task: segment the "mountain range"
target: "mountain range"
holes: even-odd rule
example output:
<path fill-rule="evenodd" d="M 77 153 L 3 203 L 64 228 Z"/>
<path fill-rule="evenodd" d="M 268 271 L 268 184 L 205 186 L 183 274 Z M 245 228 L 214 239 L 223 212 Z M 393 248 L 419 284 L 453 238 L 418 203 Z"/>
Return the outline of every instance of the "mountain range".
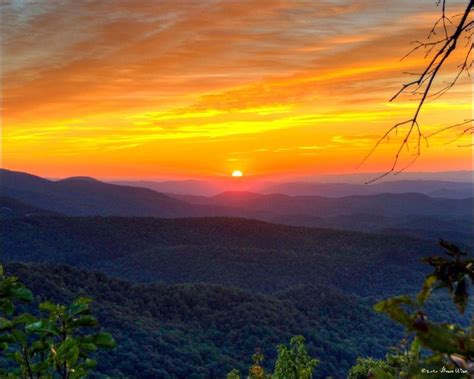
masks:
<path fill-rule="evenodd" d="M 2 195 L 3 213 L 13 208 L 6 203 L 17 200 L 17 209 L 27 206 L 38 209 L 29 214 L 51 212 L 71 216 L 129 216 L 170 218 L 183 217 L 206 217 L 213 216 L 242 217 L 289 225 L 330 228 L 382 233 L 395 233 L 432 239 L 443 237 L 474 246 L 473 198 L 459 198 L 459 193 L 453 198 L 432 197 L 422 193 L 386 193 L 337 197 L 307 196 L 293 196 L 282 194 L 266 194 L 247 192 L 224 192 L 214 196 L 202 196 L 161 193 L 150 189 L 106 183 L 88 177 L 79 177 L 53 181 L 24 173 L 1 170 Z M 446 191 L 461 188 L 468 189 L 468 183 L 442 182 L 418 183 L 421 190 L 427 192 L 443 186 Z M 416 182 L 391 182 L 379 187 L 388 186 L 393 190 L 416 189 Z M 316 188 L 322 184 L 307 184 Z"/>
<path fill-rule="evenodd" d="M 119 345 L 115 350 L 97 355 L 99 365 L 92 379 L 108 377 L 146 378 L 222 378 L 234 367 L 245 373 L 255 348 L 262 348 L 266 358 L 263 366 L 272 368 L 276 355 L 275 345 L 288 342 L 292 335 L 301 334 L 306 338 L 309 354 L 321 360 L 314 378 L 344 378 L 358 356 L 381 357 L 402 338 L 402 333 L 391 321 L 372 311 L 372 304 L 379 299 L 401 294 L 415 294 L 429 268 L 420 261 L 425 257 L 439 254 L 435 242 L 440 236 L 467 247 L 473 247 L 473 198 L 439 198 L 422 193 L 388 193 L 342 196 L 296 196 L 247 192 L 225 192 L 210 196 L 158 192 L 151 189 L 107 183 L 86 177 L 50 180 L 25 173 L 2 170 L 0 205 L 1 260 L 8 274 L 16 274 L 40 299 L 63 303 L 86 294 L 94 299 L 94 311 L 103 327 L 112 333 Z M 435 319 L 467 322 L 457 316 L 446 297 L 441 296 L 428 305 Z M 436 184 L 427 184 L 426 192 Z"/>
<path fill-rule="evenodd" d="M 141 181 L 113 181 L 114 184 L 148 188 L 159 192 L 183 195 L 208 196 L 214 196 L 220 193 L 233 190 L 238 186 L 240 191 L 254 192 L 265 194 L 282 194 L 292 196 L 319 196 L 333 198 L 357 195 L 370 195 L 386 193 L 418 193 L 427 195 L 431 197 L 454 198 L 461 199 L 474 197 L 474 181 L 465 182 L 442 180 L 396 180 L 366 184 L 361 183 L 321 182 L 310 181 L 291 182 L 283 181 L 279 182 L 257 181 L 252 180 L 248 182 L 244 179 L 237 179 L 242 182 L 223 180 L 212 181 L 208 180 Z"/>

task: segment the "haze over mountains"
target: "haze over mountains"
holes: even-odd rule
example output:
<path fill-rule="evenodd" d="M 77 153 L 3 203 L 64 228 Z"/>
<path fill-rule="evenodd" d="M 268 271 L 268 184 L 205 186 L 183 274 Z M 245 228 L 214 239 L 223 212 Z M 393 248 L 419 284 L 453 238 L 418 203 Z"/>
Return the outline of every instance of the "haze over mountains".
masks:
<path fill-rule="evenodd" d="M 142 216 L 171 218 L 221 216 L 250 218 L 290 225 L 354 230 L 368 232 L 398 233 L 427 238 L 451 237 L 462 243 L 473 244 L 473 183 L 435 181 L 405 181 L 378 183 L 368 186 L 350 184 L 284 183 L 267 188 L 267 191 L 279 190 L 292 193 L 316 193 L 312 195 L 294 196 L 283 194 L 267 194 L 247 192 L 226 192 L 213 196 L 201 196 L 161 193 L 150 189 L 106 183 L 88 177 L 79 177 L 53 181 L 24 173 L 1 170 L 2 189 L 3 203 L 2 214 L 8 214 L 8 203 L 13 200 L 21 202 L 25 206 L 38 207 L 37 213 L 52 212 L 70 216 Z M 372 194 L 344 195 L 372 190 Z M 319 193 L 326 193 L 332 196 L 320 196 Z M 446 197 L 434 196 L 445 193 Z M 184 183 L 172 184 L 179 187 Z"/>
<path fill-rule="evenodd" d="M 474 172 L 459 172 L 457 173 L 440 173 L 439 175 L 423 173 L 416 175 L 405 174 L 405 180 L 392 180 L 367 184 L 363 182 L 373 179 L 376 174 L 366 174 L 339 176 L 329 176 L 317 177 L 312 180 L 305 178 L 298 180 L 281 180 L 277 182 L 245 177 L 237 180 L 222 179 L 202 180 L 177 180 L 155 181 L 135 180 L 111 181 L 115 184 L 149 188 L 159 192 L 183 195 L 214 196 L 222 192 L 235 191 L 257 192 L 263 194 L 284 194 L 294 196 L 312 196 L 339 197 L 355 195 L 368 195 L 384 193 L 405 193 L 412 192 L 424 194 L 434 197 L 461 198 L 474 197 Z M 407 180 L 406 177 L 414 177 Z"/>

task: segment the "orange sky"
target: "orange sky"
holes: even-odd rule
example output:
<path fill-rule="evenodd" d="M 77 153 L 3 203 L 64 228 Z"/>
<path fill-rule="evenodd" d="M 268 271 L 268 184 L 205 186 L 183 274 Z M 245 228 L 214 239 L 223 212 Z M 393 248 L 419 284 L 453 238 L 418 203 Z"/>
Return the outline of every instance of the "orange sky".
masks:
<path fill-rule="evenodd" d="M 3 167 L 54 177 L 85 175 L 107 178 L 151 178 L 168 176 L 229 176 L 233 170 L 242 170 L 246 175 L 273 176 L 290 174 L 352 173 L 379 136 L 390 126 L 409 117 L 415 104 L 406 97 L 391 105 L 387 101 L 407 78 L 402 71 L 418 71 L 425 62 L 419 54 L 400 62 L 411 40 L 424 38 L 439 12 L 432 1 L 336 1 L 253 0 L 165 1 L 138 0 L 38 2 L 33 5 L 17 0 L 3 4 L 2 32 L 4 36 L 3 55 Z M 472 86 L 469 78 L 464 78 L 450 93 L 425 108 L 420 120 L 426 133 L 472 117 Z M 412 170 L 423 171 L 472 170 L 472 149 L 456 147 L 471 140 L 446 144 L 460 131 L 452 131 L 433 138 Z M 360 171 L 381 171 L 389 169 L 398 143 L 394 138 L 391 143 L 382 146 Z M 454 73 L 454 56 L 451 64 L 442 74 L 441 81 Z M 454 8 L 465 2 L 449 2 Z"/>

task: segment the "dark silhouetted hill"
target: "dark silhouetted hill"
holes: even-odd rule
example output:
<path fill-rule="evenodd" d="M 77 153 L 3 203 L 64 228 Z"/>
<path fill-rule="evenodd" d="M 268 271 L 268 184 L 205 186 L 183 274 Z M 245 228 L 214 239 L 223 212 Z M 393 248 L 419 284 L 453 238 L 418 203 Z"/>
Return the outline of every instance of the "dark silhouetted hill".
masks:
<path fill-rule="evenodd" d="M 173 198 L 149 189 L 116 185 L 105 183 L 89 178 L 78 177 L 55 181 L 50 181 L 33 175 L 1 169 L 2 196 L 10 197 L 40 208 L 73 216 L 89 215 L 154 216 L 166 217 L 193 216 L 196 212 L 195 207 Z"/>
<path fill-rule="evenodd" d="M 45 216 L 60 216 L 60 214 L 55 212 L 49 211 L 29 205 L 15 199 L 10 198 L 2 196 L 0 196 L 0 217 L 3 218 L 22 217 Z"/>

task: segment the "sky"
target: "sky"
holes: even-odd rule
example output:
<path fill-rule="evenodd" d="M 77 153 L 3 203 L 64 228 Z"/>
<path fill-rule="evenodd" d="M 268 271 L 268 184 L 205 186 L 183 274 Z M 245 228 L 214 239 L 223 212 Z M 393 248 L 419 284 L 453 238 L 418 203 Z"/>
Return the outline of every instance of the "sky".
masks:
<path fill-rule="evenodd" d="M 423 54 L 415 54 L 404 60 L 399 60 L 410 48 L 410 41 L 424 39 L 441 12 L 434 1 L 345 0 L 261 0 L 153 1 L 149 0 L 71 1 L 38 1 L 2 0 L 2 167 L 49 177 L 85 175 L 102 178 L 225 177 L 238 169 L 247 177 L 276 178 L 291 175 L 310 175 L 384 171 L 391 167 L 402 133 L 381 145 L 362 167 L 357 167 L 377 140 L 391 125 L 409 118 L 416 103 L 407 96 L 389 104 L 390 97 L 411 77 L 403 72 L 419 72 L 426 63 Z M 452 130 L 429 138 L 429 147 L 423 142 L 421 158 L 408 170 L 423 171 L 472 170 L 472 148 L 457 146 L 471 143 L 470 136 L 454 141 L 460 130 Z M 472 117 L 472 81 L 463 77 L 449 93 L 426 106 L 419 118 L 425 135 Z M 462 52 L 454 55 L 440 76 L 440 84 L 454 75 Z M 448 13 L 458 13 L 465 1 L 449 1 Z M 412 140 L 409 151 L 404 151 L 400 167 L 411 159 L 415 144 Z"/>

